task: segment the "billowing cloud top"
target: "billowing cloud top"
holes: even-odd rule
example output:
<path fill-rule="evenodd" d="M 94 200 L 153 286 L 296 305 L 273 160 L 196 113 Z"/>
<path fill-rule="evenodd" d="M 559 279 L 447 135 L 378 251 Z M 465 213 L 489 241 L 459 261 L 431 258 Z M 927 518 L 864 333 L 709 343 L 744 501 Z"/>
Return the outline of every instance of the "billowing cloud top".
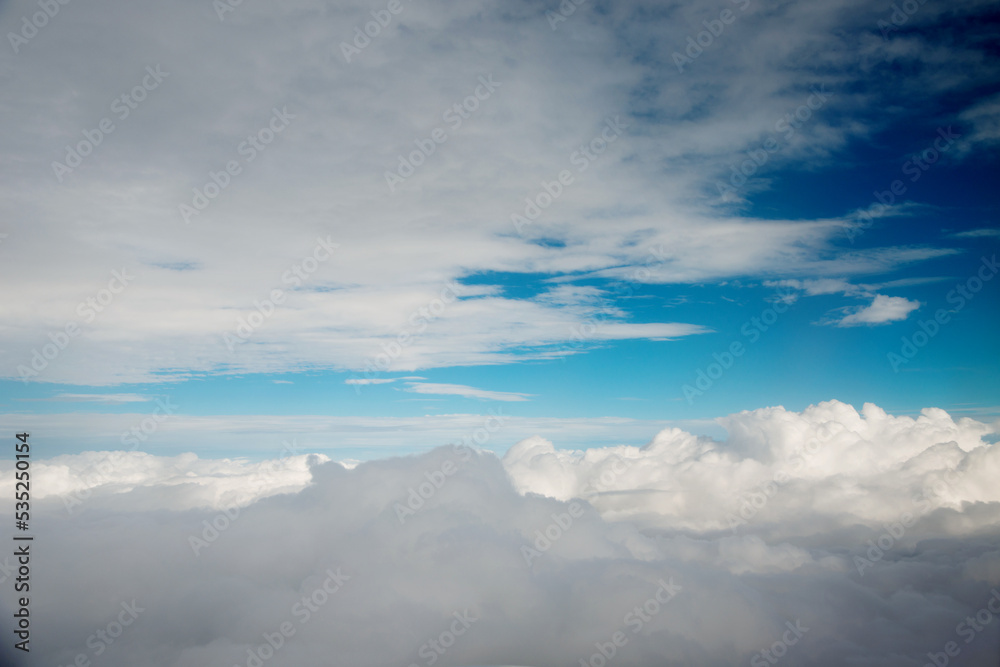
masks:
<path fill-rule="evenodd" d="M 261 464 L 180 457 L 168 460 L 135 453 L 95 453 L 35 463 L 40 509 L 34 556 L 38 664 L 71 664 L 78 654 L 101 665 L 421 665 L 601 665 L 775 664 L 768 656 L 796 665 L 921 665 L 931 655 L 957 649 L 964 665 L 993 665 L 1000 628 L 1000 487 L 1000 454 L 989 426 L 931 409 L 914 419 L 828 401 L 797 413 L 774 407 L 726 417 L 729 438 L 721 443 L 671 428 L 644 446 L 566 452 L 537 437 L 520 442 L 502 457 L 461 446 L 440 448 L 422 456 L 367 462 L 352 468 L 302 455 Z M 7 465 L 0 488 L 10 491 L 13 473 Z M 237 488 L 253 490 L 254 497 L 235 497 Z"/>

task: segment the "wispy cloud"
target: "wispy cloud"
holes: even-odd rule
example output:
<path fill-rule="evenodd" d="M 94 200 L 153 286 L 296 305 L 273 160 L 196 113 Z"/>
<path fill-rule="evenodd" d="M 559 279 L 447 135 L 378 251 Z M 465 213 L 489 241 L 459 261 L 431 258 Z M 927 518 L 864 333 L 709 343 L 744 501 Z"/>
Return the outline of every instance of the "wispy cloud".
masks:
<path fill-rule="evenodd" d="M 403 377 L 385 378 L 349 378 L 344 381 L 345 384 L 350 385 L 374 385 L 395 383 L 399 381 L 414 380 L 423 380 L 426 378 L 419 376 L 401 376 Z"/>
<path fill-rule="evenodd" d="M 5 317 L 19 323 L 0 349 L 0 371 L 12 378 L 48 340 L 53 322 L 105 288 L 111 272 L 126 264 L 137 280 L 91 321 L 74 321 L 87 331 L 42 372 L 42 380 L 95 385 L 156 381 L 187 374 L 359 369 L 398 337 L 411 314 L 430 307 L 448 282 L 499 274 L 617 280 L 650 263 L 650 247 L 661 250 L 642 283 L 709 283 L 744 277 L 846 277 L 889 271 L 948 251 L 883 246 L 848 252 L 836 245 L 860 201 L 825 219 L 758 218 L 716 200 L 714 182 L 731 174 L 787 114 L 803 107 L 812 86 L 827 85 L 831 100 L 791 134 L 743 192 L 768 188 L 767 171 L 805 163 L 820 169 L 850 142 L 878 131 L 886 114 L 845 112 L 883 108 L 886 96 L 953 90 L 985 67 L 971 44 L 902 49 L 903 39 L 864 41 L 864 60 L 904 59 L 913 76 L 879 78 L 866 87 L 840 85 L 857 69 L 859 43 L 881 16 L 874 8 L 844 2 L 788 5 L 779 16 L 750 8 L 680 76 L 672 56 L 718 16 L 704 7 L 624 2 L 599 14 L 583 5 L 555 33 L 538 8 L 435 4 L 401 14 L 354 62 L 329 66 L 351 29 L 372 20 L 368 4 L 348 1 L 322 21 L 309 3 L 226 15 L 247 28 L 236 32 L 204 20 L 204 5 L 193 1 L 148 8 L 140 23 L 104 0 L 94 0 L 104 20 L 95 25 L 73 12 L 63 12 L 44 29 L 50 48 L 30 47 L 9 66 L 11 99 L 0 120 L 21 130 L 0 140 L 0 150 L 23 175 L 0 183 L 0 211 L 21 249 L 0 266 L 0 279 L 22 286 L 4 302 Z M 496 284 L 471 288 L 411 336 L 392 367 L 405 370 L 506 363 L 546 357 L 599 311 L 585 300 L 523 293 L 501 297 Z M 101 120 L 92 113 L 137 85 L 133 63 L 112 57 L 137 43 L 155 45 L 147 53 L 170 75 L 60 184 L 50 166 Z M 284 104 L 295 118 L 190 225 L 182 225 L 177 206 L 238 154 L 237 147 Z M 490 73 L 501 86 L 389 197 L 383 175 L 442 123 L 442 111 L 465 100 Z M 699 331 L 696 313 L 678 308 L 670 325 L 631 321 L 628 312 L 605 327 L 597 339 L 671 339 Z M 219 339 L 277 288 L 286 294 L 248 345 L 231 354 Z M 509 217 L 566 169 L 575 178 L 519 238 Z M 628 128 L 580 172 L 572 154 L 617 115 Z M 306 257 L 320 232 L 341 247 L 304 282 L 286 272 Z M 83 205 L 100 224 L 92 236 L 66 234 L 66 225 Z M 60 79 L 74 37 L 90 30 L 93 47 L 70 54 L 82 67 Z M 197 49 L 169 49 L 162 34 L 185 34 L 198 25 Z M 447 50 L 421 37 L 429 25 L 441 35 L 478 35 L 475 45 L 461 37 Z M 312 37 L 294 54 L 282 46 L 306 33 Z M 968 118 L 981 120 L 991 107 L 976 107 Z M 773 67 L 794 52 L 795 67 Z M 205 61 L 226 62 L 227 68 L 204 69 Z M 823 71 L 798 63 L 825 62 Z"/>
<path fill-rule="evenodd" d="M 424 394 L 453 395 L 471 398 L 509 402 L 527 401 L 532 394 L 493 391 L 480 389 L 464 385 L 435 383 L 411 382 L 406 389 L 407 391 Z"/>
<path fill-rule="evenodd" d="M 996 228 L 983 228 L 979 229 L 971 230 L 950 234 L 950 238 L 975 238 L 1000 237 L 1000 229 Z"/>
<path fill-rule="evenodd" d="M 134 393 L 130 394 L 123 393 L 111 394 L 59 393 L 49 398 L 41 399 L 27 399 L 31 400 L 55 401 L 64 402 L 88 402 L 106 404 L 121 404 L 141 402 L 149 402 L 152 398 Z"/>

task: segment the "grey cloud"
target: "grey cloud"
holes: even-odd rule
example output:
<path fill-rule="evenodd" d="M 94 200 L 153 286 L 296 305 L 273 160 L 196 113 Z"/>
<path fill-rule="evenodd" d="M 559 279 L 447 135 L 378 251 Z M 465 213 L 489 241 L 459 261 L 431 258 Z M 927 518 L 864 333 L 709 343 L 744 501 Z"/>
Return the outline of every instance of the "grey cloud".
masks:
<path fill-rule="evenodd" d="M 786 637 L 789 665 L 909 664 L 956 641 L 966 665 L 992 665 L 1000 625 L 995 620 L 975 632 L 965 619 L 985 608 L 1000 583 L 996 449 L 984 424 L 927 409 L 918 419 L 890 416 L 872 405 L 859 412 L 832 401 L 795 414 L 776 408 L 734 415 L 724 420 L 731 437 L 722 443 L 671 429 L 641 448 L 622 447 L 576 452 L 556 450 L 539 438 L 517 446 L 502 460 L 464 446 L 442 447 L 421 456 L 362 463 L 352 469 L 312 460 L 310 485 L 236 507 L 221 495 L 214 506 L 194 489 L 217 486 L 227 475 L 178 484 L 159 472 L 142 488 L 106 496 L 67 518 L 58 498 L 39 499 L 34 613 L 38 660 L 65 665 L 81 652 L 93 656 L 87 638 L 108 627 L 133 599 L 143 611 L 99 657 L 104 665 L 173 665 L 242 664 L 286 623 L 294 630 L 266 664 L 425 665 L 434 653 L 442 664 L 566 665 L 591 660 L 621 631 L 614 664 L 744 664 Z M 727 519 L 751 492 L 770 494 L 762 507 L 731 531 Z M 794 458 L 819 437 L 823 445 L 797 466 Z M 773 495 L 765 487 L 781 470 L 788 471 Z M 449 647 L 439 655 L 433 645 L 443 636 Z M 232 464 L 215 462 L 220 474 Z M 920 505 L 910 496 L 924 490 Z"/>

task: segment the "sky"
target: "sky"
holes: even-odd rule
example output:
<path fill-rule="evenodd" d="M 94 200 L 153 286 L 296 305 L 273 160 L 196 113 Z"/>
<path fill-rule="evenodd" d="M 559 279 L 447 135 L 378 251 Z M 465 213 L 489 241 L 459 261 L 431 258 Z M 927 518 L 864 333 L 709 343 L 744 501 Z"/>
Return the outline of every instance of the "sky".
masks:
<path fill-rule="evenodd" d="M 904 415 L 934 406 L 991 421 L 998 418 L 997 298 L 996 265 L 997 15 L 990 2 L 924 3 L 911 17 L 876 3 L 570 3 L 475 3 L 458 7 L 406 1 L 383 29 L 379 7 L 347 3 L 219 4 L 65 6 L 36 32 L 19 24 L 33 4 L 5 3 L 2 17 L 9 28 L 2 64 L 7 91 L 4 146 L 2 279 L 14 287 L 3 301 L 2 411 L 35 430 L 51 428 L 53 452 L 81 451 L 71 433 L 92 437 L 95 414 L 111 433 L 123 412 L 140 421 L 169 399 L 177 421 L 201 416 L 227 420 L 235 430 L 246 416 L 409 419 L 504 410 L 520 419 L 567 419 L 567 430 L 594 417 L 624 419 L 635 429 L 621 439 L 573 434 L 565 445 L 643 444 L 666 422 L 717 435 L 713 419 L 738 411 L 776 405 L 799 410 L 820 401 L 873 402 Z M 309 446 L 363 458 L 352 429 L 328 431 Z M 165 429 L 146 444 L 165 455 L 190 447 Z M 921 325 L 941 310 L 943 322 L 925 342 Z M 208 437 L 200 446 L 253 454 Z M 86 446 L 119 447 L 120 432 Z"/>
<path fill-rule="evenodd" d="M 96 664 L 247 664 L 246 653 L 335 562 L 357 575 L 327 625 L 310 625 L 268 664 L 310 664 L 339 645 L 345 665 L 425 663 L 419 647 L 451 616 L 473 608 L 487 629 L 434 662 L 511 667 L 585 663 L 623 624 L 616 602 L 643 601 L 672 576 L 686 588 L 657 621 L 643 621 L 620 664 L 746 664 L 789 632 L 802 641 L 796 664 L 922 665 L 1000 585 L 997 433 L 1000 429 L 999 268 L 1000 10 L 989 0 L 688 1 L 186 0 L 171 3 L 52 0 L 1 0 L 0 280 L 0 429 L 30 433 L 35 446 L 41 536 L 79 556 L 93 581 L 40 583 L 63 608 L 39 606 L 40 651 L 46 663 L 69 664 L 81 650 Z M 95 595 L 107 597 L 107 616 L 142 591 L 154 611 L 101 657 L 88 644 Z M 586 528 L 525 568 L 518 544 L 564 514 Z M 222 512 L 249 516 L 206 557 L 186 539 Z M 769 482 L 781 491 L 742 535 L 724 517 Z M 399 515 L 399 499 L 426 482 L 436 488 L 420 523 Z M 997 623 L 975 633 L 962 659 L 985 665 L 997 640 Z M 895 545 L 873 578 L 855 561 L 888 530 Z M 811 438 L 832 434 L 824 455 L 786 471 Z M 192 588 L 141 583 L 153 563 Z M 13 494 L 14 462 L 1 460 L 0 487 Z M 45 554 L 47 573 L 71 568 L 61 555 Z M 100 561 L 100 543 L 120 549 L 121 560 Z M 246 618 L 219 622 L 221 610 L 246 607 Z M 905 510 L 914 516 L 901 537 L 891 528 Z M 813 623 L 807 642 L 784 624 Z M 281 543 L 295 543 L 302 555 L 281 560 Z"/>

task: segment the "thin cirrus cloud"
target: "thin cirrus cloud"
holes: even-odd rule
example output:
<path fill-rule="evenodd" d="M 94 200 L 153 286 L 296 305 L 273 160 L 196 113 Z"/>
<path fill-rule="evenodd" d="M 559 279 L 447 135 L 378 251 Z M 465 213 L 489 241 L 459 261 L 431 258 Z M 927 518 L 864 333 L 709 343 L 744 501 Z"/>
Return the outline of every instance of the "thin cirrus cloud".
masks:
<path fill-rule="evenodd" d="M 369 385 L 390 384 L 398 381 L 415 380 L 422 380 L 426 378 L 418 376 L 401 376 L 403 377 L 389 378 L 358 378 L 354 377 L 346 379 L 344 382 L 348 385 Z"/>
<path fill-rule="evenodd" d="M 345 384 L 352 385 L 370 385 L 387 384 L 395 382 L 399 378 L 350 378 L 345 380 Z"/>
<path fill-rule="evenodd" d="M 531 394 L 485 390 L 464 385 L 440 383 L 409 382 L 405 391 L 423 394 L 442 395 L 451 395 L 484 400 L 492 400 L 504 402 L 518 402 L 530 400 Z"/>
<path fill-rule="evenodd" d="M 1000 237 L 1000 229 L 996 228 L 982 228 L 980 229 L 969 230 L 955 233 L 950 235 L 953 238 L 974 238 L 972 239 L 995 237 Z"/>
<path fill-rule="evenodd" d="M 111 404 L 122 404 L 152 401 L 150 397 L 138 394 L 128 394 L 124 393 L 110 394 L 101 394 L 67 393 L 60 393 L 48 398 L 40 399 L 22 399 L 25 400 L 36 400 L 60 402 L 77 402 Z"/>

